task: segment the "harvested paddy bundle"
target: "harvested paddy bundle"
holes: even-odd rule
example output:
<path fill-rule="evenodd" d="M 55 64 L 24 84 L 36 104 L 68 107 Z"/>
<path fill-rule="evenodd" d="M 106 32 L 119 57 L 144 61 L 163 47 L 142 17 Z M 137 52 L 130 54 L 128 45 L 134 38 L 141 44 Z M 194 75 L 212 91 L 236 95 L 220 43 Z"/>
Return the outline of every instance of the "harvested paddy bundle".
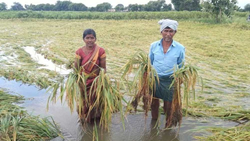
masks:
<path fill-rule="evenodd" d="M 186 110 L 188 110 L 188 106 L 190 95 L 190 90 L 191 90 L 193 94 L 193 98 L 195 98 L 195 87 L 198 76 L 197 68 L 189 64 L 186 65 L 174 71 L 173 76 L 174 77 L 173 81 L 171 85 L 174 85 L 174 93 L 173 97 L 171 113 L 170 120 L 170 127 L 173 126 L 177 126 L 177 124 L 181 125 L 182 117 L 182 106 L 181 85 L 183 85 L 183 102 L 184 102 L 186 106 Z"/>
<path fill-rule="evenodd" d="M 134 77 L 132 81 L 133 90 L 134 89 L 136 89 L 136 94 L 134 97 L 134 99 L 131 104 L 135 109 L 136 112 L 137 108 L 137 107 L 140 100 L 142 97 L 143 107 L 144 111 L 145 109 L 145 114 L 147 117 L 147 113 L 150 108 L 152 101 L 153 95 L 153 91 L 156 87 L 155 84 L 160 82 L 157 74 L 151 63 L 149 58 L 145 52 L 142 51 L 137 53 L 125 64 L 124 68 L 123 77 L 128 74 L 132 72 L 134 73 Z M 177 126 L 178 123 L 180 127 L 180 125 L 182 120 L 182 105 L 181 86 L 183 83 L 184 95 L 183 99 L 187 107 L 188 105 L 189 98 L 191 88 L 195 98 L 195 88 L 196 80 L 198 77 L 198 73 L 196 68 L 190 65 L 186 65 L 174 71 L 173 78 L 174 78 L 170 87 L 174 85 L 174 92 L 173 96 L 172 107 L 168 125 L 171 127 L 172 126 Z"/>
<path fill-rule="evenodd" d="M 90 96 L 93 97 L 95 97 L 95 101 L 93 103 L 89 102 L 90 105 L 89 106 L 90 109 L 88 115 L 92 109 L 99 109 L 101 113 L 100 121 L 100 125 L 106 129 L 108 129 L 108 126 L 111 121 L 112 113 L 117 112 L 119 111 L 123 122 L 123 110 L 122 101 L 123 101 L 127 102 L 123 99 L 123 97 L 119 90 L 119 83 L 117 82 L 116 81 L 113 85 L 111 82 L 108 76 L 108 75 L 105 74 L 103 68 L 95 79 L 92 84 L 90 91 L 93 91 Z"/>
<path fill-rule="evenodd" d="M 155 81 L 157 81 L 158 77 L 156 72 L 154 68 L 152 66 L 150 62 L 150 60 L 148 56 L 145 52 L 141 51 L 133 55 L 125 65 L 124 67 L 124 71 L 122 76 L 124 79 L 125 75 L 127 75 L 131 73 L 134 73 L 134 77 L 132 83 L 133 89 L 136 89 L 136 94 L 133 101 L 132 102 L 132 106 L 134 107 L 135 111 L 137 111 L 137 107 L 140 100 L 142 97 L 143 104 L 143 108 L 145 111 L 145 116 L 147 116 L 147 114 L 150 108 L 152 102 L 153 94 L 153 90 L 155 86 Z"/>
<path fill-rule="evenodd" d="M 85 83 L 90 76 L 91 75 L 82 74 L 76 70 L 70 73 L 66 79 L 54 84 L 50 89 L 52 93 L 47 102 L 52 101 L 56 102 L 57 91 L 60 90 L 59 100 L 60 99 L 62 103 L 64 96 L 65 100 L 70 108 L 72 113 L 77 104 L 77 111 L 81 120 L 83 120 L 83 123 L 90 122 L 90 117 L 94 117 L 100 115 L 100 121 L 99 125 L 104 129 L 108 129 L 108 126 L 111 121 L 112 113 L 120 111 L 122 120 L 123 122 L 123 114 L 122 103 L 123 97 L 119 89 L 119 85 L 117 82 L 111 83 L 109 76 L 105 74 L 105 70 L 100 68 L 99 75 L 95 77 L 90 87 Z"/>

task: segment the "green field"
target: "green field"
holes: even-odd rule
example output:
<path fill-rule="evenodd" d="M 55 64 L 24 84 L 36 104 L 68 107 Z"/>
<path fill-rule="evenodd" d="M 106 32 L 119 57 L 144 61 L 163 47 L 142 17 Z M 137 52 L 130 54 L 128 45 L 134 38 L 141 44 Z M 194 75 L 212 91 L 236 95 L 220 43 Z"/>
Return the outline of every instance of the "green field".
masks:
<path fill-rule="evenodd" d="M 1 67 L 0 74 L 2 76 L 10 77 L 9 71 L 18 72 L 24 78 L 28 76 L 37 79 L 42 79 L 42 77 L 48 75 L 52 79 L 58 76 L 56 73 L 46 70 L 37 70 L 38 64 L 32 60 L 22 47 L 29 46 L 35 47 L 37 52 L 44 54 L 48 58 L 59 64 L 66 64 L 68 60 L 74 59 L 75 52 L 79 47 L 83 46 L 82 33 L 85 28 L 93 28 L 97 34 L 97 44 L 105 49 L 107 53 L 107 73 L 111 76 L 118 79 L 121 74 L 121 68 L 132 54 L 141 49 L 148 52 L 151 43 L 161 38 L 159 30 L 158 20 L 89 20 L 29 19 L 0 19 L 0 53 L 2 57 L 0 57 L 0 63 Z M 175 35 L 174 39 L 184 45 L 186 49 L 186 62 L 199 68 L 199 74 L 203 77 L 204 83 L 203 95 L 198 87 L 197 94 L 198 98 L 190 104 L 189 113 L 192 116 L 209 116 L 232 120 L 250 119 L 250 107 L 245 107 L 250 96 L 250 63 L 249 59 L 250 51 L 249 44 L 250 46 L 250 24 L 243 18 L 230 23 L 218 24 L 213 24 L 184 20 L 180 20 L 177 34 Z M 3 59 L 5 56 L 8 60 Z M 41 75 L 37 76 L 38 72 Z M 244 101 L 241 100 L 248 99 Z"/>

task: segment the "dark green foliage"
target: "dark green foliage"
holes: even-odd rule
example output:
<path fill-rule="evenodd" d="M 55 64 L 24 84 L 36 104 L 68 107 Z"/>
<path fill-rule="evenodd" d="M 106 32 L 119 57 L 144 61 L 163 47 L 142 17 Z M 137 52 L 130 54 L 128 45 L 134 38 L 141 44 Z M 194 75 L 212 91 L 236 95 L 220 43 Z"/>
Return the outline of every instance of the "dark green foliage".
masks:
<path fill-rule="evenodd" d="M 119 4 L 115 7 L 115 11 L 120 11 L 124 10 L 124 5 L 123 4 Z"/>
<path fill-rule="evenodd" d="M 149 1 L 145 6 L 144 10 L 147 11 L 161 11 L 162 8 L 165 3 L 165 0 L 158 0 L 156 1 Z"/>
<path fill-rule="evenodd" d="M 244 10 L 250 12 L 250 3 L 249 3 L 245 5 Z"/>
<path fill-rule="evenodd" d="M 57 11 L 69 11 L 69 5 L 73 3 L 69 1 L 57 1 L 57 4 L 56 2 L 54 10 Z"/>
<path fill-rule="evenodd" d="M 175 10 L 180 11 L 186 10 L 189 11 L 199 11 L 201 8 L 200 4 L 200 0 L 171 0 L 172 4 L 173 3 Z"/>
<path fill-rule="evenodd" d="M 99 3 L 96 7 L 96 10 L 100 12 L 107 12 L 109 8 L 110 10 L 112 7 L 113 6 L 109 3 L 105 2 L 100 4 Z"/>
<path fill-rule="evenodd" d="M 2 11 L 7 10 L 7 6 L 6 3 L 2 2 L 1 4 L 0 2 L 0 11 Z"/>
<path fill-rule="evenodd" d="M 225 16 L 230 17 L 231 17 L 233 13 L 237 8 L 236 6 L 237 0 L 207 0 L 209 1 L 205 1 L 203 5 L 204 11 L 208 12 L 212 15 L 213 15 L 217 22 L 221 22 L 224 14 Z"/>
<path fill-rule="evenodd" d="M 161 10 L 162 11 L 171 11 L 173 9 L 171 4 L 164 4 Z"/>
<path fill-rule="evenodd" d="M 14 2 L 12 6 L 11 5 L 11 10 L 18 11 L 20 11 L 25 10 L 23 6 L 18 2 Z"/>
<path fill-rule="evenodd" d="M 38 11 L 53 11 L 55 7 L 55 5 L 51 4 L 41 4 L 35 5 L 31 4 L 29 5 L 25 5 L 25 7 L 27 10 Z"/>
<path fill-rule="evenodd" d="M 87 11 L 88 9 L 84 4 L 80 3 L 71 3 L 68 7 L 69 10 L 72 11 Z"/>

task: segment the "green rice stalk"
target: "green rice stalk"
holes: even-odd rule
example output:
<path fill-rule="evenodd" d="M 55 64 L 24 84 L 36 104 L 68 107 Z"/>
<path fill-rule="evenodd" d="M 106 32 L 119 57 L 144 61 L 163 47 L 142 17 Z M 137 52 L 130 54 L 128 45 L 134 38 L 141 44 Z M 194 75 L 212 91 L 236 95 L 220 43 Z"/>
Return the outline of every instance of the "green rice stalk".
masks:
<path fill-rule="evenodd" d="M 195 93 L 195 89 L 196 81 L 199 76 L 198 75 L 197 68 L 189 64 L 186 64 L 186 65 L 180 68 L 177 68 L 174 72 L 172 76 L 174 77 L 173 81 L 171 85 L 172 87 L 174 84 L 174 94 L 172 104 L 171 114 L 170 121 L 170 126 L 177 126 L 178 123 L 179 127 L 180 127 L 182 120 L 182 104 L 181 87 L 183 90 L 183 101 L 186 106 L 186 116 L 187 114 L 189 103 L 189 101 L 191 97 L 190 91 L 192 91 L 193 96 L 194 100 L 196 96 Z M 183 87 L 180 86 L 183 84 Z"/>
<path fill-rule="evenodd" d="M 93 132 L 94 130 L 93 135 L 93 139 L 91 140 L 95 141 L 99 141 L 98 134 L 97 125 L 96 124 L 96 120 L 95 122 L 95 126 L 93 128 Z"/>
<path fill-rule="evenodd" d="M 155 70 L 151 65 L 150 59 L 147 54 L 143 51 L 139 51 L 130 58 L 123 68 L 124 71 L 123 72 L 122 78 L 125 78 L 126 75 L 126 80 L 128 80 L 128 75 L 132 73 L 134 74 L 134 79 L 133 77 L 132 84 L 133 88 L 131 89 L 135 89 L 136 94 L 131 104 L 132 104 L 135 110 L 136 111 L 137 111 L 137 107 L 140 100 L 142 97 L 143 104 L 144 102 L 143 108 L 145 111 L 145 116 L 147 116 L 147 114 L 150 108 L 152 101 L 153 94 L 153 90 L 155 86 L 155 81 L 159 81 L 158 78 L 158 76 Z"/>
<path fill-rule="evenodd" d="M 13 104 L 14 102 L 18 102 L 24 98 L 20 96 L 16 96 L 7 94 L 0 90 L 0 140 L 12 141 L 21 140 L 48 140 L 56 137 L 61 135 L 59 130 L 52 118 L 41 118 L 38 116 L 32 116 L 30 115 L 25 111 L 21 108 Z"/>
<path fill-rule="evenodd" d="M 69 73 L 68 77 L 60 80 L 59 82 L 55 83 L 50 87 L 49 86 L 48 92 L 51 92 L 51 94 L 48 99 L 47 102 L 47 111 L 49 108 L 49 102 L 51 101 L 55 103 L 56 103 L 57 99 L 57 94 L 59 93 L 59 98 L 62 103 L 64 99 L 64 97 L 72 113 L 74 110 L 76 105 L 79 107 L 78 110 L 80 116 L 82 111 L 83 106 L 81 101 L 83 100 L 79 86 L 79 85 L 86 90 L 85 83 L 88 76 L 81 75 L 80 70 L 74 69 L 74 71 Z M 58 92 L 58 89 L 59 90 L 61 91 Z"/>
<path fill-rule="evenodd" d="M 93 102 L 89 99 L 89 104 L 88 102 L 89 108 L 90 106 L 89 112 L 86 118 L 91 114 L 89 113 L 93 111 L 91 110 L 96 110 L 93 112 L 98 113 L 96 112 L 101 112 L 101 116 L 99 125 L 103 128 L 106 129 L 108 129 L 112 117 L 112 113 L 119 112 L 120 112 L 121 116 L 121 118 L 124 128 L 124 118 L 122 101 L 126 101 L 123 99 L 123 95 L 120 93 L 119 89 L 119 83 L 117 82 L 113 85 L 110 80 L 109 76 L 105 74 L 104 70 L 102 69 L 101 69 L 99 74 L 94 80 L 89 91 L 93 93 L 90 93 L 89 98 L 93 97 L 95 97 L 95 101 Z"/>
<path fill-rule="evenodd" d="M 99 75 L 95 78 L 90 87 L 89 94 L 87 91 L 86 81 L 89 76 L 81 75 L 80 71 L 76 70 L 69 74 L 65 84 L 64 85 L 65 79 L 55 84 L 48 90 L 53 92 L 48 99 L 47 108 L 50 101 L 56 102 L 58 91 L 60 88 L 60 94 L 59 98 L 62 102 L 65 96 L 65 100 L 70 108 L 72 113 L 74 109 L 77 104 L 78 112 L 79 116 L 83 123 L 87 123 L 90 116 L 94 113 L 100 112 L 101 116 L 99 125 L 108 130 L 108 126 L 111 121 L 112 113 L 120 111 L 121 115 L 122 122 L 124 123 L 123 109 L 122 104 L 122 100 L 125 101 L 119 89 L 120 89 L 117 82 L 113 84 L 110 80 L 109 76 L 106 74 L 102 68 L 100 68 Z M 88 107 L 89 109 L 87 114 L 83 114 L 82 112 L 85 111 L 84 107 Z"/>
<path fill-rule="evenodd" d="M 137 90 L 134 100 L 132 102 L 133 107 L 134 106 L 136 112 L 136 110 L 140 98 L 143 97 L 143 100 L 142 100 L 144 104 L 143 109 L 145 110 L 145 114 L 147 117 L 147 113 L 150 108 L 152 100 L 153 90 L 155 86 L 155 82 L 158 81 L 158 77 L 153 77 L 158 75 L 152 66 L 149 58 L 145 52 L 141 51 L 132 56 L 132 58 L 126 63 L 124 67 L 124 71 L 122 77 L 124 78 L 126 75 L 128 80 L 128 76 L 132 71 L 134 74 L 134 80 L 133 78 L 132 83 L 133 89 Z M 198 77 L 198 73 L 196 68 L 190 65 L 186 65 L 176 70 L 175 69 L 173 75 L 174 79 L 171 85 L 172 86 L 174 86 L 174 95 L 172 105 L 172 113 L 170 118 L 171 122 L 170 125 L 173 126 L 177 126 L 178 122 L 180 127 L 180 125 L 182 120 L 182 101 L 181 90 L 182 86 L 181 86 L 183 83 L 183 90 L 184 94 L 183 98 L 184 104 L 188 107 L 190 97 L 190 91 L 192 91 L 193 97 L 195 100 L 195 89 L 196 81 Z"/>

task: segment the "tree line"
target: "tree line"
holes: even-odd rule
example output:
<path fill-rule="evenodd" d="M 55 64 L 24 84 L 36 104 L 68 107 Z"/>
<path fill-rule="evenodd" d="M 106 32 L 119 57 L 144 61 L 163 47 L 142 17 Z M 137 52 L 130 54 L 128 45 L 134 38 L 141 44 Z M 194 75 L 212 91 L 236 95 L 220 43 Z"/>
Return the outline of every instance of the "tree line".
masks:
<path fill-rule="evenodd" d="M 242 11 L 240 12 L 249 11 L 250 13 L 250 3 L 245 6 L 243 10 L 235 4 L 237 4 L 237 0 L 205 0 L 201 2 L 199 1 L 201 0 L 171 0 L 171 4 L 166 4 L 165 0 L 158 0 L 156 1 L 150 1 L 146 4 L 130 4 L 126 7 L 122 4 L 118 4 L 113 8 L 116 12 L 127 11 L 125 12 L 147 11 L 174 11 L 172 10 L 179 11 L 200 11 L 209 13 L 215 18 L 217 22 L 220 22 L 223 18 L 224 17 L 228 17 L 230 18 L 234 11 Z M 112 5 L 110 3 L 106 2 L 101 3 L 96 5 L 96 7 L 88 7 L 82 3 L 74 3 L 70 1 L 62 1 L 58 0 L 55 4 L 41 4 L 33 5 L 35 4 L 26 5 L 22 5 L 18 2 L 14 2 L 10 9 L 7 9 L 7 5 L 4 2 L 0 3 L 0 11 L 8 10 L 13 11 L 22 11 L 26 10 L 33 11 L 77 11 L 106 12 L 112 9 Z"/>
<path fill-rule="evenodd" d="M 131 12 L 138 11 L 169 11 L 173 10 L 178 11 L 198 11 L 205 10 L 210 11 L 215 9 L 219 7 L 223 9 L 229 9 L 233 6 L 235 10 L 240 11 L 250 11 L 250 3 L 245 6 L 244 9 L 240 9 L 242 8 L 236 6 L 237 1 L 235 0 L 204 0 L 201 4 L 200 0 L 171 0 L 171 4 L 167 4 L 166 5 L 165 0 L 159 0 L 155 1 L 150 1 L 146 4 L 130 4 L 126 7 L 122 4 L 118 4 L 114 7 L 115 11 L 119 12 L 120 11 L 133 11 Z M 10 9 L 7 9 L 7 6 L 5 2 L 0 3 L 0 11 L 8 10 L 17 11 L 27 10 L 38 11 L 89 11 L 106 12 L 110 9 L 112 9 L 112 5 L 108 2 L 104 2 L 99 4 L 98 3 L 96 7 L 88 7 L 82 3 L 74 3 L 70 1 L 62 1 L 58 0 L 55 4 L 38 4 L 36 5 L 32 4 L 28 5 L 24 5 L 24 6 L 18 2 L 14 2 Z"/>
<path fill-rule="evenodd" d="M 29 10 L 36 11 L 89 11 L 102 12 L 106 12 L 110 9 L 112 9 L 112 5 L 110 3 L 106 2 L 101 3 L 96 5 L 96 7 L 88 7 L 82 3 L 74 3 L 70 1 L 58 1 L 54 4 L 38 4 L 36 5 L 32 4 L 28 5 L 24 5 L 24 6 L 18 2 L 14 2 L 10 9 L 7 9 L 7 6 L 5 2 L 0 3 L 0 11 L 6 10 L 17 11 Z M 170 4 L 165 4 L 165 0 L 160 0 L 156 1 L 151 1 L 146 4 L 142 5 L 138 4 L 131 4 L 126 7 L 122 4 L 118 4 L 114 7 L 115 11 L 162 11 L 169 11 L 173 10 L 172 5 Z"/>

